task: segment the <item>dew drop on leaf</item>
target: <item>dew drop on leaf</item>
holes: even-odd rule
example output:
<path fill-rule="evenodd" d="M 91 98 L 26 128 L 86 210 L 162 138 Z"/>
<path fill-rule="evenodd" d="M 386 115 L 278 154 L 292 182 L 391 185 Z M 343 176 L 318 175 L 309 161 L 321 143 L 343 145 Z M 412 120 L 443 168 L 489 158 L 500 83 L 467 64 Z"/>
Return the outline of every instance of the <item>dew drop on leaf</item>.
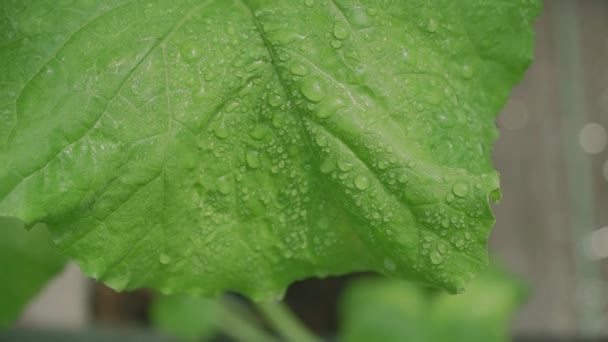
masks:
<path fill-rule="evenodd" d="M 228 137 L 229 136 L 229 132 L 227 127 L 226 126 L 224 121 L 222 120 L 223 121 L 219 121 L 214 125 L 213 130 L 213 132 L 216 137 L 220 139 L 224 139 Z"/>
<path fill-rule="evenodd" d="M 251 137 L 257 140 L 262 140 L 267 134 L 268 133 L 266 128 L 264 125 L 260 124 L 256 124 L 250 134 Z"/>
<path fill-rule="evenodd" d="M 268 104 L 269 102 L 270 106 L 275 107 L 275 108 L 280 106 L 283 102 L 282 98 L 278 95 L 273 93 L 268 96 Z"/>
<path fill-rule="evenodd" d="M 334 170 L 335 166 L 335 162 L 331 159 L 326 159 L 321 163 L 320 167 L 320 171 L 325 174 L 327 174 Z"/>
<path fill-rule="evenodd" d="M 364 175 L 360 174 L 356 176 L 354 180 L 354 184 L 356 188 L 363 191 L 364 190 L 368 189 L 370 186 L 370 181 L 368 177 Z"/>
<path fill-rule="evenodd" d="M 446 200 L 448 203 L 452 203 L 455 199 L 454 195 L 451 193 L 450 193 L 446 195 Z"/>
<path fill-rule="evenodd" d="M 293 75 L 301 76 L 305 76 L 309 74 L 310 72 L 307 67 L 303 64 L 299 62 L 295 62 L 291 65 L 290 70 Z"/>
<path fill-rule="evenodd" d="M 430 253 L 430 260 L 432 264 L 437 265 L 441 264 L 443 261 L 444 257 L 436 250 L 435 250 Z"/>
<path fill-rule="evenodd" d="M 117 291 L 121 291 L 124 290 L 129 283 L 130 279 L 128 274 L 121 274 L 121 275 L 103 280 L 108 286 Z"/>
<path fill-rule="evenodd" d="M 352 169 L 353 167 L 353 163 L 349 161 L 345 160 L 340 160 L 342 161 L 338 161 L 338 167 L 341 171 L 346 172 Z"/>
<path fill-rule="evenodd" d="M 161 264 L 166 265 L 170 263 L 172 259 L 169 255 L 165 253 L 161 253 L 159 260 Z"/>
<path fill-rule="evenodd" d="M 192 42 L 184 44 L 181 48 L 180 52 L 182 58 L 185 62 L 190 63 L 197 61 L 201 56 L 201 51 L 200 46 L 193 42 Z"/>
<path fill-rule="evenodd" d="M 447 249 L 446 245 L 443 243 L 439 243 L 437 246 L 437 251 L 438 249 L 439 253 L 444 254 L 446 253 Z"/>
<path fill-rule="evenodd" d="M 378 168 L 382 170 L 384 170 L 389 167 L 390 162 L 387 160 L 382 160 L 378 162 Z"/>
<path fill-rule="evenodd" d="M 327 139 L 324 135 L 318 134 L 315 138 L 315 142 L 316 142 L 318 146 L 323 147 L 327 146 L 328 142 L 327 143 Z"/>
<path fill-rule="evenodd" d="M 433 33 L 437 31 L 437 27 L 438 27 L 436 20 L 435 20 L 432 18 L 430 18 L 427 22 L 426 26 L 426 30 L 431 33 Z"/>
<path fill-rule="evenodd" d="M 223 176 L 218 178 L 217 183 L 217 188 L 220 193 L 226 195 L 230 194 L 232 191 L 232 184 L 230 181 L 229 177 L 225 176 Z"/>
<path fill-rule="evenodd" d="M 325 98 L 326 94 L 322 84 L 318 79 L 314 78 L 309 78 L 302 82 L 300 90 L 303 95 L 308 99 L 313 102 L 319 102 Z"/>
<path fill-rule="evenodd" d="M 461 182 L 456 182 L 454 185 L 452 190 L 455 195 L 459 197 L 465 197 L 468 195 L 469 191 L 469 186 L 467 183 Z"/>
<path fill-rule="evenodd" d="M 261 165 L 259 156 L 259 152 L 255 150 L 248 150 L 245 155 L 245 159 L 248 166 L 253 169 L 259 168 Z"/>
<path fill-rule="evenodd" d="M 343 40 L 347 39 L 349 35 L 349 32 L 347 28 L 342 22 L 338 21 L 334 23 L 333 34 L 336 39 Z"/>
<path fill-rule="evenodd" d="M 471 79 L 473 76 L 473 70 L 471 66 L 465 64 L 462 68 L 462 77 L 466 79 Z"/>

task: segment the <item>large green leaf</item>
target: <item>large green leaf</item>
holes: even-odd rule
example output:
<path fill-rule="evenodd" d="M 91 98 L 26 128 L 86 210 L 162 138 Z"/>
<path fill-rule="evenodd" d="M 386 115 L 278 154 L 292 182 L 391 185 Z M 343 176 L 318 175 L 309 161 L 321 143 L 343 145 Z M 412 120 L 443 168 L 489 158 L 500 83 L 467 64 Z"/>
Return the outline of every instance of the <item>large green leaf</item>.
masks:
<path fill-rule="evenodd" d="M 341 303 L 342 320 L 340 341 L 352 342 L 365 341 L 402 341 L 421 342 L 434 341 L 457 342 L 487 342 L 510 341 L 509 324 L 516 310 L 521 304 L 525 293 L 523 285 L 516 279 L 497 270 L 492 270 L 473 280 L 464 294 L 450 295 L 424 288 L 408 282 L 384 279 L 370 279 L 360 280 L 347 289 Z"/>
<path fill-rule="evenodd" d="M 0 215 L 15 216 L 30 224 L 45 221 L 60 248 L 77 260 L 85 272 L 117 289 L 147 286 L 172 291 L 211 294 L 230 289 L 261 299 L 278 295 L 294 279 L 365 270 L 414 279 L 455 291 L 487 263 L 486 240 L 494 219 L 487 201 L 498 196 L 498 176 L 491 166 L 490 151 L 496 135 L 494 119 L 514 85 L 519 80 L 532 57 L 532 21 L 540 9 L 536 1 L 459 1 L 195 0 L 29 1 L 5 0 L 0 7 L 0 149 Z"/>
<path fill-rule="evenodd" d="M 65 261 L 58 253 L 52 242 L 48 232 L 44 226 L 40 225 L 28 231 L 23 228 L 23 224 L 15 220 L 0 217 L 0 273 L 1 277 L 0 286 L 0 328 L 7 326 L 18 317 L 24 307 L 40 290 L 49 280 L 63 269 Z"/>

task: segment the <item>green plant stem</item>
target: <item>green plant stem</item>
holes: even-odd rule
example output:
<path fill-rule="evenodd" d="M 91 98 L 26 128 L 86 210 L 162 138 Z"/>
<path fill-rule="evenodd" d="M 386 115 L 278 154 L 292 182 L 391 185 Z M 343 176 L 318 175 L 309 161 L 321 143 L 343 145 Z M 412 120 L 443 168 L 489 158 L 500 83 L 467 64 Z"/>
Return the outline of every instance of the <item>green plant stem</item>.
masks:
<path fill-rule="evenodd" d="M 276 330 L 279 335 L 284 339 L 291 342 L 318 342 L 321 340 L 307 329 L 300 321 L 287 307 L 284 303 L 279 301 L 280 302 L 275 302 L 257 303 L 257 307 L 261 313 L 265 316 Z"/>
<path fill-rule="evenodd" d="M 217 327 L 226 335 L 238 341 L 265 342 L 278 342 L 278 340 L 263 330 L 258 326 L 250 321 L 245 317 L 243 317 L 242 313 L 235 309 L 231 303 L 227 303 L 223 301 L 217 323 Z"/>

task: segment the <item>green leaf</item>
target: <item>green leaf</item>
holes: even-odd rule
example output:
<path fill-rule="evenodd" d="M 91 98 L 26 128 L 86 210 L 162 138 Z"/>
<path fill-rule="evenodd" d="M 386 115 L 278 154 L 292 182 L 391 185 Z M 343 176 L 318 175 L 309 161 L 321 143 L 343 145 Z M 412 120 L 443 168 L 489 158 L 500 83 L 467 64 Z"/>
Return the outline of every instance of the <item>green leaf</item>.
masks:
<path fill-rule="evenodd" d="M 509 341 L 509 321 L 522 302 L 524 291 L 524 287 L 519 281 L 496 270 L 492 270 L 473 280 L 465 293 L 458 295 L 450 295 L 424 288 L 408 282 L 384 279 L 367 279 L 358 281 L 349 287 L 341 302 L 342 321 L 341 340 L 349 342 L 378 340 L 390 342 L 395 341 L 452 341 L 456 342 L 465 341 L 478 342 L 501 341 Z"/>
<path fill-rule="evenodd" d="M 413 279 L 455 291 L 487 264 L 486 240 L 494 220 L 488 201 L 499 197 L 497 173 L 491 167 L 490 150 L 496 135 L 494 120 L 514 84 L 519 81 L 532 56 L 532 21 L 540 9 L 536 1 L 360 1 L 198 0 L 28 1 L 6 0 L 0 13 L 0 161 L 0 215 L 15 216 L 29 224 L 47 222 L 56 243 L 90 275 L 117 289 L 146 287 L 209 295 L 232 289 L 257 299 L 279 296 L 288 284 L 297 279 L 366 270 Z"/>
<path fill-rule="evenodd" d="M 64 258 L 60 256 L 52 243 L 48 232 L 44 226 L 37 226 L 29 231 L 25 230 L 20 222 L 13 219 L 4 218 L 0 217 L 0 273 L 2 277 L 0 284 L 0 328 L 7 327 L 17 318 L 25 306 L 43 287 L 49 280 L 62 270 L 65 263 Z"/>
<path fill-rule="evenodd" d="M 155 298 L 150 311 L 152 323 L 160 330 L 173 336 L 188 340 L 198 340 L 212 336 L 216 331 L 218 315 L 219 310 L 217 301 L 198 297 L 178 295 L 173 295 L 169 296 L 159 296 Z"/>

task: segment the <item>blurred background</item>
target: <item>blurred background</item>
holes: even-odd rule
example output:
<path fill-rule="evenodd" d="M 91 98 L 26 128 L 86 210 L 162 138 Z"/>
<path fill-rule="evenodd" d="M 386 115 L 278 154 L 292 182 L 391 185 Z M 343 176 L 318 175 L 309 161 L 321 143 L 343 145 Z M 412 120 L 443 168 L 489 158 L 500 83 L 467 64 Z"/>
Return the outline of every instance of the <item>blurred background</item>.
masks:
<path fill-rule="evenodd" d="M 513 319 L 509 334 L 516 338 L 539 338 L 608 337 L 608 269 L 604 258 L 608 257 L 608 150 L 607 146 L 608 110 L 608 1 L 599 0 L 573 1 L 545 1 L 544 12 L 536 23 L 536 59 L 497 120 L 501 135 L 495 146 L 494 158 L 496 167 L 502 174 L 503 201 L 495 207 L 497 224 L 491 237 L 491 253 L 511 272 L 523 280 L 529 287 L 528 297 Z M 75 265 L 69 265 L 29 306 L 17 324 L 17 328 L 80 331 L 93 326 L 129 327 L 143 330 L 149 323 L 149 308 L 153 293 L 145 291 L 119 294 L 84 277 Z M 299 282 L 289 289 L 285 300 L 299 317 L 313 330 L 323 336 L 333 336 L 337 326 L 337 302 L 346 285 L 357 275 Z M 9 339 L 11 335 L 0 335 L 0 339 Z"/>

